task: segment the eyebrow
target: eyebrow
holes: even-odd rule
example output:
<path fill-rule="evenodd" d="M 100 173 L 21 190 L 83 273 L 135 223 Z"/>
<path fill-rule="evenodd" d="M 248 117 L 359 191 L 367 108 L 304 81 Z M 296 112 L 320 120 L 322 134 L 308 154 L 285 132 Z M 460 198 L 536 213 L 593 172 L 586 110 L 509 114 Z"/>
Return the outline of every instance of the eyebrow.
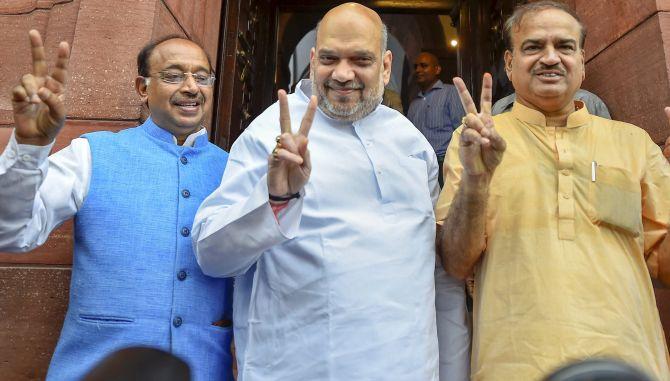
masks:
<path fill-rule="evenodd" d="M 183 65 L 179 63 L 172 63 L 161 70 L 172 70 L 174 69 L 179 70 L 186 71 Z M 204 71 L 209 73 L 211 70 L 203 66 L 199 65 L 195 65 L 195 71 L 192 72 L 196 73 L 194 72 Z"/>
<path fill-rule="evenodd" d="M 368 50 L 355 50 L 352 54 L 353 56 L 358 57 L 362 57 L 369 58 L 373 60 L 377 59 L 376 58 L 373 52 Z M 324 48 L 320 49 L 319 48 L 318 54 L 319 56 L 324 55 L 330 55 L 339 56 L 339 54 L 335 51 L 330 49 Z"/>
<path fill-rule="evenodd" d="M 543 39 L 527 39 L 522 42 L 521 46 L 524 46 L 528 44 L 543 44 L 545 40 Z M 558 43 L 570 43 L 577 44 L 577 40 L 570 38 L 564 38 L 558 40 Z"/>

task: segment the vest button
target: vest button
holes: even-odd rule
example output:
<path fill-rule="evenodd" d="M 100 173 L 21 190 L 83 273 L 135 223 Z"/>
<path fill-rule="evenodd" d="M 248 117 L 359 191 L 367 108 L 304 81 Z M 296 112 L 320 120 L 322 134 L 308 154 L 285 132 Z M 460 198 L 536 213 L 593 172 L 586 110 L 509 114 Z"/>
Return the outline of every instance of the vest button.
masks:
<path fill-rule="evenodd" d="M 181 326 L 183 322 L 181 317 L 178 316 L 173 319 L 173 326 L 175 327 L 179 327 Z"/>
<path fill-rule="evenodd" d="M 177 279 L 181 281 L 185 280 L 187 277 L 187 272 L 184 270 L 180 270 L 177 275 Z"/>
<path fill-rule="evenodd" d="M 189 162 L 188 161 L 187 157 L 183 156 L 181 156 L 180 159 L 181 163 L 185 165 Z"/>
<path fill-rule="evenodd" d="M 188 237 L 190 233 L 190 229 L 186 227 L 183 227 L 181 230 L 181 235 L 185 237 Z"/>
<path fill-rule="evenodd" d="M 181 194 L 183 198 L 189 198 L 190 196 L 190 191 L 187 189 L 183 189 L 185 190 L 182 190 Z"/>

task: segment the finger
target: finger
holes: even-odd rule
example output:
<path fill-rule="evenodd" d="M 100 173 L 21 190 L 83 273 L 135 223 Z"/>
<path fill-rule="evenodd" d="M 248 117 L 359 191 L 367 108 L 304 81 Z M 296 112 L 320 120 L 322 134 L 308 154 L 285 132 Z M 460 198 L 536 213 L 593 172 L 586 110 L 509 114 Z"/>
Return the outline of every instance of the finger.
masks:
<path fill-rule="evenodd" d="M 44 76 L 47 74 L 48 70 L 43 43 L 40 34 L 37 30 L 33 29 L 29 31 L 29 35 L 31 46 L 33 65 L 33 74 L 36 76 Z"/>
<path fill-rule="evenodd" d="M 486 135 L 488 131 L 486 131 L 483 121 L 476 115 L 469 112 L 464 118 L 465 126 L 464 130 L 467 129 L 472 129 L 476 130 L 480 134 Z"/>
<path fill-rule="evenodd" d="M 56 94 L 55 94 L 48 89 L 43 87 L 39 89 L 38 93 L 39 97 L 48 107 L 49 111 L 49 115 L 53 121 L 60 122 L 65 119 L 65 107 L 63 103 Z"/>
<path fill-rule="evenodd" d="M 497 151 L 501 151 L 501 152 L 506 150 L 506 141 L 499 135 L 495 129 L 491 129 L 490 131 L 489 129 L 490 134 L 488 138 L 489 138 L 492 147 Z"/>
<path fill-rule="evenodd" d="M 292 163 L 298 165 L 302 165 L 303 163 L 303 158 L 299 155 L 295 153 L 290 152 L 284 148 L 280 148 L 275 151 L 276 155 L 276 157 L 280 160 Z"/>
<path fill-rule="evenodd" d="M 480 106 L 482 115 L 490 117 L 491 113 L 492 103 L 492 78 L 489 73 L 485 73 L 483 77 L 482 86 Z"/>
<path fill-rule="evenodd" d="M 459 94 L 459 97 L 466 113 L 470 113 L 477 114 L 476 106 L 463 80 L 458 77 L 453 78 L 453 82 L 457 89 Z"/>
<path fill-rule="evenodd" d="M 299 150 L 300 154 L 303 158 L 303 165 L 301 165 L 305 168 L 311 169 L 311 160 L 310 153 L 307 147 L 308 145 L 308 139 L 305 138 L 303 142 L 302 141 Z"/>
<path fill-rule="evenodd" d="M 24 74 L 21 79 L 21 85 L 25 90 L 27 95 L 32 103 L 39 103 L 40 101 L 39 97 L 37 96 L 37 92 L 40 87 L 34 75 L 30 74 Z"/>
<path fill-rule="evenodd" d="M 470 129 L 466 129 L 461 133 L 460 144 L 463 147 L 467 147 L 473 145 L 480 145 L 482 137 L 481 136 L 477 131 Z"/>
<path fill-rule="evenodd" d="M 289 133 L 285 133 L 281 135 L 280 136 L 279 144 L 282 146 L 280 147 L 294 153 L 298 153 L 298 146 L 296 143 L 293 135 Z"/>
<path fill-rule="evenodd" d="M 15 103 L 28 103 L 30 100 L 24 87 L 20 85 L 16 85 L 12 90 L 12 102 Z"/>
<path fill-rule="evenodd" d="M 310 130 L 313 123 L 314 118 L 317 106 L 317 96 L 312 95 L 309 102 L 308 107 L 303 117 L 299 131 L 299 134 L 303 136 L 308 136 Z"/>
<path fill-rule="evenodd" d="M 44 87 L 48 88 L 51 91 L 57 94 L 63 94 L 65 89 L 64 85 L 50 76 L 47 76 L 45 82 Z"/>
<path fill-rule="evenodd" d="M 67 42 L 61 42 L 58 49 L 58 54 L 55 67 L 52 74 L 53 79 L 54 79 L 64 86 L 66 84 L 67 80 L 68 67 L 69 63 L 70 50 L 69 46 Z"/>
<path fill-rule="evenodd" d="M 277 94 L 278 94 L 280 113 L 280 126 L 282 134 L 287 133 L 291 133 L 291 123 L 289 110 L 288 103 L 287 93 L 283 90 L 279 90 Z"/>

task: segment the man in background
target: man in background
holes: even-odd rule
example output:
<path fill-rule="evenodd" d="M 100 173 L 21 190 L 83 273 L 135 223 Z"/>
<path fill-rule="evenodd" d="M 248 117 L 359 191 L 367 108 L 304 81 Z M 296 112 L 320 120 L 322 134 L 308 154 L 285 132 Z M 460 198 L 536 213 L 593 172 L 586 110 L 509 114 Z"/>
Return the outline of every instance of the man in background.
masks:
<path fill-rule="evenodd" d="M 460 124 L 461 120 L 465 113 L 460 102 L 456 88 L 452 85 L 444 84 L 439 78 L 442 69 L 435 54 L 427 52 L 421 52 L 417 58 L 414 65 L 415 71 L 414 75 L 421 90 L 410 104 L 407 117 L 426 138 L 433 148 L 437 156 L 439 167 L 439 184 L 443 186 L 443 165 L 445 153 L 453 132 Z"/>

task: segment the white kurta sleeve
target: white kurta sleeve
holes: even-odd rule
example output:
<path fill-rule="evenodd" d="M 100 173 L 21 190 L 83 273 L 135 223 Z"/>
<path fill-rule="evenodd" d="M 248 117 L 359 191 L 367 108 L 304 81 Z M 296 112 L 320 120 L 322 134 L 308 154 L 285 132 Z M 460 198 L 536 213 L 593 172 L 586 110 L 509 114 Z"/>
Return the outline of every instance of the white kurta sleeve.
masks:
<path fill-rule="evenodd" d="M 88 191 L 91 168 L 90 148 L 86 139 L 74 139 L 70 146 L 47 158 L 53 144 L 44 147 L 18 144 L 13 133 L 8 144 L 0 159 L 0 223 L 0 250 L 16 252 L 23 252 L 31 250 L 45 242 L 52 230 L 74 215 L 82 204 Z"/>
<path fill-rule="evenodd" d="M 257 140 L 247 130 L 233 145 L 220 187 L 211 194 L 201 205 L 195 217 L 193 228 L 193 239 L 197 260 L 204 273 L 211 276 L 228 277 L 245 273 L 261 256 L 267 250 L 294 237 L 297 233 L 302 213 L 303 197 L 290 201 L 286 209 L 282 210 L 277 219 L 270 206 L 267 183 L 267 158 L 269 153 L 266 145 Z"/>

